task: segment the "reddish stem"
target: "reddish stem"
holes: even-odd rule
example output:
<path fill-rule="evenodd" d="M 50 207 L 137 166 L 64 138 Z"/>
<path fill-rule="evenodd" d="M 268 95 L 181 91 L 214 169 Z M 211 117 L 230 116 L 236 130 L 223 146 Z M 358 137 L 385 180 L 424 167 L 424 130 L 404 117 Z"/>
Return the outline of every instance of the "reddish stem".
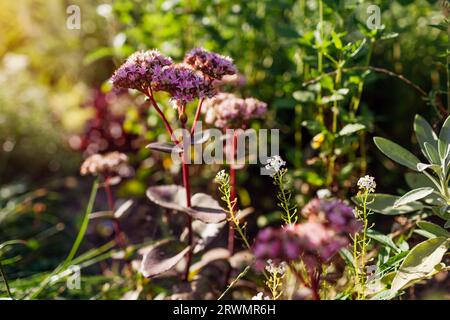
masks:
<path fill-rule="evenodd" d="M 189 172 L 189 168 L 186 162 L 187 158 L 187 154 L 185 150 L 182 155 L 182 170 L 183 184 L 185 188 L 186 192 L 186 201 L 187 207 L 191 208 L 191 196 L 190 187 Z M 189 250 L 187 255 L 186 270 L 185 268 L 184 280 L 188 280 L 190 266 L 192 261 L 193 251 L 192 245 L 193 241 L 192 218 L 189 214 L 188 217 L 187 223 L 188 233 L 188 242 Z M 183 122 L 181 125 L 184 130 L 187 123 Z"/>
<path fill-rule="evenodd" d="M 113 195 L 110 184 L 110 177 L 106 175 L 104 183 L 104 188 L 107 195 L 107 199 L 109 208 L 112 212 L 114 215 L 115 209 L 115 203 Z M 119 220 L 117 218 L 113 217 L 114 232 L 116 240 L 116 242 L 120 245 L 118 246 L 124 247 L 125 245 L 125 240 Z"/>
<path fill-rule="evenodd" d="M 199 101 L 196 112 L 192 126 L 191 131 L 191 135 L 193 138 L 195 131 L 196 125 L 200 117 L 203 103 L 204 99 L 205 98 L 201 98 Z"/>
<path fill-rule="evenodd" d="M 176 143 L 174 140 L 172 126 L 171 128 L 170 124 L 162 111 L 158 106 L 158 105 L 154 98 L 152 89 L 149 86 L 148 91 L 148 96 L 153 106 L 160 116 L 163 121 L 167 131 L 169 132 L 171 140 L 172 140 Z"/>

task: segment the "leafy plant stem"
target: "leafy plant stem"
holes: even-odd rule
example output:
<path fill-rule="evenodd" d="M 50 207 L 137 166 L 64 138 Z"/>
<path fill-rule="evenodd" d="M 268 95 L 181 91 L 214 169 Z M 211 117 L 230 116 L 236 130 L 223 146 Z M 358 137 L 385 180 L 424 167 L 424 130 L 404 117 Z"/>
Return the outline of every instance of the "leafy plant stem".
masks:
<path fill-rule="evenodd" d="M 280 201 L 278 204 L 279 207 L 283 209 L 284 213 L 282 218 L 287 225 L 291 225 L 296 222 L 296 209 L 291 207 L 290 201 L 291 197 L 290 193 L 285 186 L 283 178 L 287 171 L 286 169 L 280 169 L 274 176 L 274 184 L 279 187 L 278 196 L 277 196 Z"/>

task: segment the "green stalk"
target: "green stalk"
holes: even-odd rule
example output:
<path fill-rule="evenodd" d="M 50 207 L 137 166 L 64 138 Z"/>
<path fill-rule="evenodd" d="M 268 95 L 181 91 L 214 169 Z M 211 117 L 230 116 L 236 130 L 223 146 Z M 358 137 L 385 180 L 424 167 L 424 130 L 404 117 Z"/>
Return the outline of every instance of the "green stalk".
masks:
<path fill-rule="evenodd" d="M 87 230 L 89 223 L 90 216 L 92 212 L 98 188 L 98 179 L 96 179 L 93 184 L 88 204 L 79 232 L 70 252 L 63 264 L 63 267 L 69 265 L 75 256 L 83 240 Z"/>
<path fill-rule="evenodd" d="M 9 284 L 6 276 L 6 272 L 5 272 L 2 264 L 0 260 L 0 275 L 2 276 L 4 284 L 5 284 L 6 290 L 7 293 L 9 297 L 13 300 L 14 300 L 14 298 L 11 292 Z"/>
<path fill-rule="evenodd" d="M 359 299 L 364 299 L 365 297 L 364 293 L 364 289 L 366 281 L 365 266 L 366 255 L 367 247 L 366 249 L 367 243 L 367 231 L 368 227 L 367 210 L 367 200 L 369 192 L 367 190 L 364 195 L 363 208 L 363 224 L 364 222 L 362 238 L 361 259 L 361 269 L 362 273 L 361 282 L 361 290 Z"/>

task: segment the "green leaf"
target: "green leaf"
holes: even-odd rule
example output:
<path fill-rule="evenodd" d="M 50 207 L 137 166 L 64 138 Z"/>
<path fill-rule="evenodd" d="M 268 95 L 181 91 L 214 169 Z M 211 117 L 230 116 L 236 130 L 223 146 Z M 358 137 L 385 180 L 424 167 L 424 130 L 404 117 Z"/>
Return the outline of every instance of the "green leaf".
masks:
<path fill-rule="evenodd" d="M 425 142 L 436 148 L 437 146 L 438 138 L 431 126 L 424 118 L 416 114 L 414 122 L 414 130 L 422 151 L 425 156 L 432 162 L 434 163 L 432 159 L 429 155 L 425 148 Z"/>
<path fill-rule="evenodd" d="M 355 124 L 348 124 L 341 129 L 339 133 L 340 136 L 343 136 L 350 135 L 358 131 L 365 129 L 365 126 L 362 124 L 357 123 Z"/>
<path fill-rule="evenodd" d="M 344 248 L 342 249 L 340 249 L 339 252 L 340 255 L 343 259 L 348 267 L 352 270 L 353 270 L 355 265 L 354 262 L 353 256 L 351 252 L 348 249 Z"/>
<path fill-rule="evenodd" d="M 432 182 L 423 174 L 415 172 L 409 172 L 405 174 L 405 179 L 407 184 L 411 189 L 415 189 L 423 187 L 427 187 L 436 188 Z"/>
<path fill-rule="evenodd" d="M 445 160 L 447 156 L 449 151 L 450 139 L 450 115 L 445 121 L 442 127 L 439 135 L 438 144 L 438 149 L 441 160 Z"/>
<path fill-rule="evenodd" d="M 404 205 L 394 208 L 395 201 L 399 201 L 400 197 L 386 194 L 372 194 L 368 196 L 368 201 L 367 208 L 375 212 L 387 215 L 397 215 L 404 214 L 420 210 L 424 208 L 423 204 L 417 201 L 410 202 L 406 205 Z M 352 198 L 357 204 L 361 205 L 357 198 Z"/>
<path fill-rule="evenodd" d="M 373 239 L 378 242 L 391 248 L 397 252 L 401 251 L 400 250 L 395 244 L 391 238 L 372 229 L 369 229 L 367 232 L 367 236 L 372 239 Z"/>
<path fill-rule="evenodd" d="M 450 232 L 441 227 L 440 226 L 430 222 L 424 221 L 421 221 L 417 222 L 417 224 L 421 229 L 426 231 L 430 233 L 436 237 L 443 237 L 450 238 Z"/>
<path fill-rule="evenodd" d="M 423 242 L 414 247 L 409 253 L 400 267 L 395 277 L 392 282 L 391 290 L 395 292 L 404 288 L 416 281 L 427 277 L 440 263 L 447 250 L 447 238 L 443 237 L 438 237 L 436 238 L 430 239 Z"/>
<path fill-rule="evenodd" d="M 439 154 L 435 146 L 429 143 L 430 142 L 425 142 L 424 145 L 425 152 L 428 159 L 434 164 L 440 164 L 441 161 L 440 160 Z"/>
<path fill-rule="evenodd" d="M 448 219 L 445 224 L 444 227 L 445 228 L 450 228 L 450 219 Z"/>
<path fill-rule="evenodd" d="M 388 157 L 394 161 L 411 169 L 417 171 L 417 164 L 420 162 L 419 159 L 410 152 L 404 148 L 397 144 L 387 139 L 380 137 L 375 137 L 374 142 L 379 149 Z"/>
<path fill-rule="evenodd" d="M 431 194 L 434 190 L 433 188 L 425 187 L 424 188 L 420 188 L 412 190 L 407 193 L 395 202 L 394 207 L 396 208 L 414 201 L 416 201 L 424 198 Z"/>

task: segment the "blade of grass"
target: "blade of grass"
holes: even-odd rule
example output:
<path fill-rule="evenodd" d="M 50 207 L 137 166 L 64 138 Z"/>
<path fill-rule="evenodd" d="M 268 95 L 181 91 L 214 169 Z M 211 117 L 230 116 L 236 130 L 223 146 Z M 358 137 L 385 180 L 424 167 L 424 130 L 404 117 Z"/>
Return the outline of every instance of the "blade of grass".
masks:
<path fill-rule="evenodd" d="M 52 277 L 56 274 L 67 268 L 70 264 L 75 256 L 83 240 L 87 230 L 89 222 L 89 218 L 92 212 L 97 192 L 99 185 L 97 178 L 93 183 L 89 199 L 88 205 L 86 209 L 80 229 L 71 250 L 69 254 L 63 263 L 58 266 L 41 284 L 29 297 L 31 299 L 35 299 L 45 288 L 51 281 Z"/>

